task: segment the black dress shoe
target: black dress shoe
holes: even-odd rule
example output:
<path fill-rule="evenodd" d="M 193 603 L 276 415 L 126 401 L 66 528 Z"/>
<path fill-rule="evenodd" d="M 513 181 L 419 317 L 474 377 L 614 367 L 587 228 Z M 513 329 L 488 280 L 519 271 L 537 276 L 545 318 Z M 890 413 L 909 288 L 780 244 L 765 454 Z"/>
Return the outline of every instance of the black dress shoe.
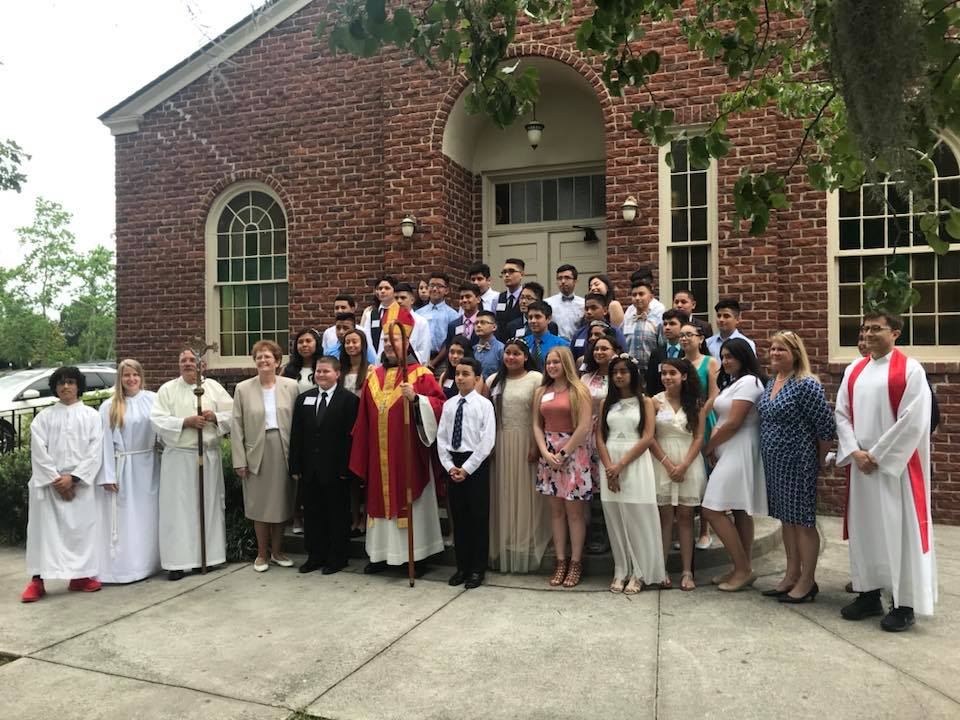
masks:
<path fill-rule="evenodd" d="M 169 570 L 168 573 L 168 581 L 178 581 L 182 579 L 185 574 L 183 570 Z"/>
<path fill-rule="evenodd" d="M 484 579 L 484 575 L 480 573 L 471 573 L 467 578 L 464 583 L 464 587 L 467 589 L 473 589 L 479 587 L 482 583 Z"/>
<path fill-rule="evenodd" d="M 328 575 L 336 573 L 342 570 L 347 567 L 347 563 L 340 563 L 333 565 L 328 565 L 323 567 L 322 572 L 323 575 Z"/>
<path fill-rule="evenodd" d="M 323 568 L 323 562 L 309 558 L 298 568 L 298 573 L 309 573 L 317 570 Z"/>
<path fill-rule="evenodd" d="M 845 606 L 841 610 L 841 614 L 844 619 L 854 621 L 858 621 L 868 617 L 883 615 L 883 608 L 880 595 L 880 589 L 867 592 L 861 592 L 853 602 Z"/>
<path fill-rule="evenodd" d="M 364 574 L 375 574 L 383 572 L 387 569 L 387 565 L 386 561 L 381 561 L 379 562 L 368 562 L 363 571 Z"/>
<path fill-rule="evenodd" d="M 461 585 L 465 582 L 465 574 L 459 570 L 450 577 L 448 581 L 448 585 L 453 587 Z"/>
<path fill-rule="evenodd" d="M 892 608 L 888 614 L 882 619 L 880 625 L 883 630 L 889 632 L 902 632 L 914 625 L 915 621 L 914 611 L 911 607 L 903 606 Z"/>
<path fill-rule="evenodd" d="M 808 602 L 813 602 L 819 591 L 818 584 L 814 583 L 810 590 L 804 595 L 800 597 L 791 596 L 787 592 L 777 598 L 779 602 L 789 604 L 800 604 Z"/>
<path fill-rule="evenodd" d="M 358 538 L 364 535 L 364 531 L 359 528 L 353 528 L 350 532 L 350 538 Z"/>
<path fill-rule="evenodd" d="M 778 598 L 782 596 L 787 594 L 790 590 L 777 590 L 776 587 L 765 591 L 762 591 L 761 595 L 765 597 Z"/>

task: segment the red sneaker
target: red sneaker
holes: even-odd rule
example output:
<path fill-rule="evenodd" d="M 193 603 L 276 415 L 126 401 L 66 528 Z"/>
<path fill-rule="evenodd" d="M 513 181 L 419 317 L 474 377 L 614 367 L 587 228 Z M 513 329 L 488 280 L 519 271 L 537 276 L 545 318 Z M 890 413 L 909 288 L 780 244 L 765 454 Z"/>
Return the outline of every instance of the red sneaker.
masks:
<path fill-rule="evenodd" d="M 20 600 L 25 603 L 35 602 L 42 598 L 46 594 L 43 579 L 32 579 L 23 592 Z"/>
<path fill-rule="evenodd" d="M 72 579 L 68 586 L 68 590 L 72 591 L 91 592 L 99 591 L 102 586 L 101 582 L 95 578 L 80 578 L 76 579 Z"/>

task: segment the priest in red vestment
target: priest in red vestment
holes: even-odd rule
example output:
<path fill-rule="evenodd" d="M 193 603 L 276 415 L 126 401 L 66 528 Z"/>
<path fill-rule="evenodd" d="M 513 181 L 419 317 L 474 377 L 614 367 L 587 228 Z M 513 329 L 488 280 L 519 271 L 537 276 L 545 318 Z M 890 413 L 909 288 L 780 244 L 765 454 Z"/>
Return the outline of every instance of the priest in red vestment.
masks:
<path fill-rule="evenodd" d="M 408 560 L 406 492 L 407 482 L 403 443 L 408 443 L 411 455 L 414 539 L 414 561 L 444 551 L 429 447 L 433 444 L 445 396 L 430 370 L 420 365 L 411 357 L 407 365 L 407 382 L 403 382 L 399 359 L 403 343 L 399 325 L 403 325 L 408 338 L 415 324 L 409 312 L 396 304 L 389 308 L 383 321 L 385 333 L 383 365 L 371 372 L 363 387 L 357 419 L 353 429 L 350 471 L 365 481 L 367 491 L 366 508 L 368 519 L 366 550 L 370 560 L 363 572 L 375 574 L 389 565 L 401 565 Z M 406 428 L 404 422 L 404 403 L 409 405 L 410 427 Z"/>

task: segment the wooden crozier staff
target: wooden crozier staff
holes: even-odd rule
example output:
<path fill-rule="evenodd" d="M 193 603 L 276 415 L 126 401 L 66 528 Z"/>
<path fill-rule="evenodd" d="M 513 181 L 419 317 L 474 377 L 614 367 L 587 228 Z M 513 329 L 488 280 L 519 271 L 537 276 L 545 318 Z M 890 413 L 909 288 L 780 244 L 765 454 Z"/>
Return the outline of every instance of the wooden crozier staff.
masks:
<path fill-rule="evenodd" d="M 201 574 L 207 574 L 206 551 L 204 460 L 203 425 L 197 431 L 198 459 L 198 476 L 201 564 Z M 211 349 L 216 349 L 216 344 L 208 344 L 199 338 L 195 338 L 188 343 L 194 355 L 197 367 L 196 374 L 196 384 L 193 391 L 197 401 L 197 415 L 203 415 L 202 398 L 204 391 L 202 380 L 203 358 L 207 351 Z"/>
<path fill-rule="evenodd" d="M 415 581 L 414 538 L 412 476 L 412 451 L 411 444 L 412 440 L 411 425 L 411 403 L 404 398 L 403 408 L 404 412 L 404 429 L 403 458 L 405 474 L 405 493 L 407 505 L 408 574 L 409 587 L 414 587 Z M 408 382 L 408 367 L 407 360 L 409 352 L 409 340 L 405 326 L 399 322 L 395 322 L 394 326 L 400 330 L 401 346 L 401 355 L 399 359 L 401 374 L 401 381 L 404 383 Z M 392 328 L 388 338 L 392 340 Z"/>

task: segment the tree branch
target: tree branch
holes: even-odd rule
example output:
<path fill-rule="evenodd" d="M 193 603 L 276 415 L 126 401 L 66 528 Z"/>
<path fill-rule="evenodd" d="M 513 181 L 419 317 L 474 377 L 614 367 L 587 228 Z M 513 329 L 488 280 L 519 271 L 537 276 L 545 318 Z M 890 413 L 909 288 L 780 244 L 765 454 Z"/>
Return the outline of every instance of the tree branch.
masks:
<path fill-rule="evenodd" d="M 785 176 L 789 174 L 801 159 L 804 147 L 813 129 L 819 122 L 827 108 L 837 94 L 837 90 L 833 90 L 822 105 L 814 118 L 806 128 L 805 132 L 797 151 L 796 156 L 784 174 Z"/>

